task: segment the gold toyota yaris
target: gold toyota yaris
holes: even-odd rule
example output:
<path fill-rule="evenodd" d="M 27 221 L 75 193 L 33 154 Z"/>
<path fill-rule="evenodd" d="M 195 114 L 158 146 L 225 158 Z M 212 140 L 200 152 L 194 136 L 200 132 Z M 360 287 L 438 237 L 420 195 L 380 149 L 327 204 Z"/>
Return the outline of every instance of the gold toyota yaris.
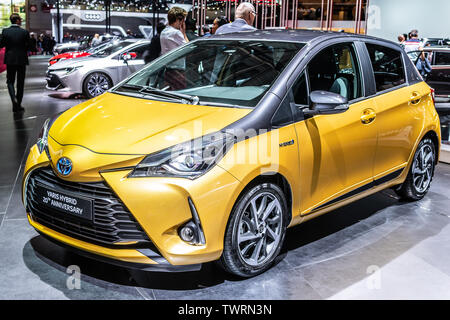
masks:
<path fill-rule="evenodd" d="M 245 277 L 256 275 L 268 269 L 280 251 L 287 228 L 386 188 L 393 188 L 403 199 L 420 200 L 429 190 L 440 148 L 440 126 L 433 99 L 433 90 L 424 82 L 407 56 L 397 44 L 370 37 L 338 33 L 292 30 L 272 30 L 221 35 L 195 41 L 161 57 L 102 95 L 46 120 L 37 143 L 30 149 L 23 181 L 23 200 L 30 224 L 42 235 L 97 259 L 144 270 L 185 271 L 199 270 L 202 263 L 216 260 L 229 272 Z"/>

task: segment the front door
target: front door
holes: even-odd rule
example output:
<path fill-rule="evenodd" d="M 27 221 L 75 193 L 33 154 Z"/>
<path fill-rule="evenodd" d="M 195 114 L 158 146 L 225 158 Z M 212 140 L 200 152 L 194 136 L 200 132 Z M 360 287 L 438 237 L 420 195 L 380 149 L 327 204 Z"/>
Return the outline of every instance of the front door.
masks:
<path fill-rule="evenodd" d="M 319 115 L 296 122 L 296 131 L 299 138 L 300 175 L 301 191 L 301 214 L 307 214 L 325 207 L 352 195 L 356 190 L 364 190 L 365 186 L 370 187 L 373 180 L 373 162 L 375 154 L 377 134 L 375 106 L 371 99 L 363 99 L 363 91 L 360 70 L 353 43 L 345 43 L 331 46 L 318 53 L 309 63 L 306 71 L 299 78 L 293 87 L 296 106 L 299 110 L 309 106 L 308 96 L 310 92 L 317 90 L 329 91 L 340 94 L 349 100 L 349 109 L 342 113 L 330 115 Z"/>

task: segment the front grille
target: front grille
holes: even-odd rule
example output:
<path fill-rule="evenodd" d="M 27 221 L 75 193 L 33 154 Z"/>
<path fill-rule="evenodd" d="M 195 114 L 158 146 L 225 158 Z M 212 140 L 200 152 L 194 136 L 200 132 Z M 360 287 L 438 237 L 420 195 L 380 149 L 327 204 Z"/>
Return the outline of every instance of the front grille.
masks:
<path fill-rule="evenodd" d="M 104 182 L 92 183 L 83 183 L 66 181 L 61 179 L 56 176 L 51 168 L 40 168 L 31 173 L 26 187 L 27 203 L 27 208 L 33 219 L 35 221 L 51 229 L 74 238 L 88 242 L 101 245 L 113 245 L 119 242 L 130 242 L 151 243 L 145 232 L 126 207 L 108 186 Z M 36 183 L 46 186 L 51 190 L 65 191 L 93 201 L 93 217 L 92 221 L 81 218 L 46 207 L 36 201 L 35 187 Z"/>
<path fill-rule="evenodd" d="M 58 89 L 63 88 L 64 88 L 64 86 L 59 77 L 56 75 L 49 72 L 48 71 L 46 75 L 47 79 L 47 83 L 48 87 L 53 89 L 58 88 Z"/>

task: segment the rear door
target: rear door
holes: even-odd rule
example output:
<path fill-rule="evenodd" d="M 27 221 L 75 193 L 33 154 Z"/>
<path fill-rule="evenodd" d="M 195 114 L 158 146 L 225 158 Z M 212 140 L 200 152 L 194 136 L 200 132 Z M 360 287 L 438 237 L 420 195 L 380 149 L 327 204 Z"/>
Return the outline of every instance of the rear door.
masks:
<path fill-rule="evenodd" d="M 374 175 L 375 181 L 385 181 L 395 177 L 401 173 L 402 169 L 406 166 L 417 138 L 420 133 L 423 118 L 422 113 L 424 97 L 430 93 L 424 89 L 429 86 L 423 86 L 423 82 L 412 85 L 407 84 L 404 59 L 409 59 L 397 48 L 374 43 L 366 42 L 366 47 L 370 58 L 376 90 L 373 99 L 376 105 L 378 137 L 374 168 Z"/>

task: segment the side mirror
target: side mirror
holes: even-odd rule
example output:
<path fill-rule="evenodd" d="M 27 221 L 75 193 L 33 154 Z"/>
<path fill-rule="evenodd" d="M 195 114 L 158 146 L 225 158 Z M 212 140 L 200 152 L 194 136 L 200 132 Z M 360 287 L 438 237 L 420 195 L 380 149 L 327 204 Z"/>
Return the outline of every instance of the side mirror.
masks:
<path fill-rule="evenodd" d="M 121 55 L 121 60 L 123 60 L 126 64 L 129 60 L 133 60 L 136 59 L 137 55 L 135 52 L 126 52 Z"/>
<path fill-rule="evenodd" d="M 310 97 L 311 105 L 309 109 L 303 109 L 304 114 L 312 116 L 322 114 L 335 114 L 344 112 L 349 109 L 348 103 L 348 99 L 338 94 L 332 92 L 324 91 L 311 91 Z"/>

